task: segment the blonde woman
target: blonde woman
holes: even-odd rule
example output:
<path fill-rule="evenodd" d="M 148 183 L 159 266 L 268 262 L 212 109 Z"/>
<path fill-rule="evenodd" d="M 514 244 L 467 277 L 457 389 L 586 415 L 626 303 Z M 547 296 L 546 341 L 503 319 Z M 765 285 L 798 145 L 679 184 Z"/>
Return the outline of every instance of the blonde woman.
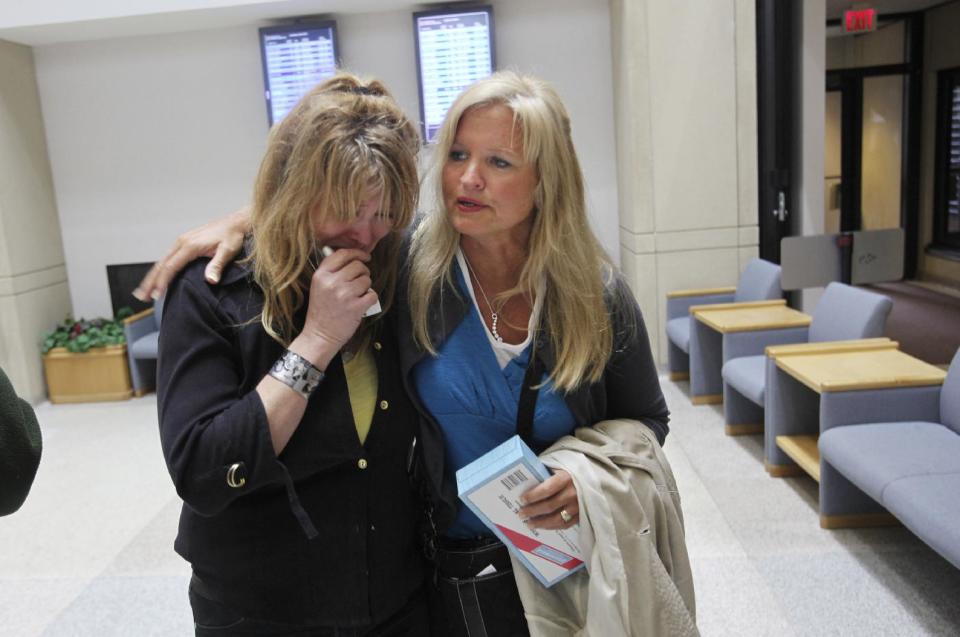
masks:
<path fill-rule="evenodd" d="M 441 529 L 439 571 L 449 582 L 477 575 L 476 563 L 493 563 L 498 573 L 510 570 L 504 551 L 472 511 L 455 503 L 454 472 L 528 426 L 527 441 L 538 453 L 576 428 L 616 417 L 643 421 L 662 442 L 666 435 L 668 411 L 661 393 L 643 322 L 633 297 L 616 274 L 590 228 L 586 214 L 583 179 L 573 144 L 568 116 L 556 92 L 543 81 L 504 71 L 469 86 L 450 108 L 434 152 L 433 196 L 438 213 L 428 214 L 414 232 L 408 263 L 409 285 L 402 287 L 409 312 L 400 314 L 401 363 L 413 397 L 425 417 L 421 427 L 421 444 L 436 525 Z M 579 504 L 572 478 L 562 470 L 525 496 L 529 504 L 521 512 L 533 528 L 564 529 L 579 522 Z M 523 634 L 522 607 L 515 595 L 500 595 L 499 614 L 482 616 L 489 634 Z M 524 423 L 518 408 L 528 367 L 535 365 L 538 389 L 531 423 Z M 468 613 L 449 622 L 461 634 L 460 623 L 472 621 Z M 429 441 L 443 439 L 443 453 L 432 452 Z M 499 629 L 490 631 L 491 619 L 498 622 Z"/>
<path fill-rule="evenodd" d="M 605 419 L 622 418 L 642 422 L 662 444 L 667 432 L 668 412 L 659 384 L 643 321 L 633 297 L 606 257 L 588 223 L 582 174 L 573 145 L 569 118 L 556 92 L 545 82 L 512 72 L 499 72 L 468 87 L 451 106 L 434 149 L 430 208 L 413 234 L 398 297 L 402 375 L 409 393 L 422 415 L 418 442 L 432 522 L 440 536 L 432 547 L 440 581 L 459 589 L 446 597 L 446 635 L 485 634 L 503 636 L 526 634 L 527 628 L 506 550 L 467 508 L 457 504 L 455 471 L 521 431 L 538 453 L 560 438 Z M 565 529 L 579 522 L 578 494 L 570 474 L 561 471 L 525 495 L 528 505 L 521 512 L 533 528 Z M 186 235 L 141 287 L 145 293 L 162 286 L 163 272 L 191 253 L 220 251 L 217 264 L 229 253 L 229 242 L 244 225 L 240 216 Z M 519 409 L 519 402 L 533 400 L 534 409 Z"/>
<path fill-rule="evenodd" d="M 392 315 L 399 230 L 409 223 L 417 202 L 417 132 L 382 85 L 342 73 L 314 89 L 272 130 L 256 182 L 248 235 L 241 259 L 224 271 L 219 287 L 204 282 L 204 261 L 192 262 L 169 287 L 160 339 L 158 398 L 162 447 L 170 473 L 184 503 L 175 548 L 194 568 L 189 593 L 197 635 L 422 635 L 427 630 L 421 560 L 415 536 L 420 500 L 407 476 L 417 417 L 404 392 L 398 370 Z M 363 315 L 378 300 L 385 311 L 372 319 Z"/>

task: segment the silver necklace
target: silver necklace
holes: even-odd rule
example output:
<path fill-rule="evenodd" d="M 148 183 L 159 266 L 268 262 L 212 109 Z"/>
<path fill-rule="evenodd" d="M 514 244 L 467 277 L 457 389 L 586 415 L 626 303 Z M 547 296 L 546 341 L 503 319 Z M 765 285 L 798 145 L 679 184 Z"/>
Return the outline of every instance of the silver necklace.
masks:
<path fill-rule="evenodd" d="M 465 253 L 461 250 L 465 262 L 490 311 L 492 320 L 491 333 L 498 342 L 502 343 L 503 339 L 499 333 L 497 328 L 498 322 L 498 313 L 494 309 L 487 296 L 472 266 L 467 258 Z"/>

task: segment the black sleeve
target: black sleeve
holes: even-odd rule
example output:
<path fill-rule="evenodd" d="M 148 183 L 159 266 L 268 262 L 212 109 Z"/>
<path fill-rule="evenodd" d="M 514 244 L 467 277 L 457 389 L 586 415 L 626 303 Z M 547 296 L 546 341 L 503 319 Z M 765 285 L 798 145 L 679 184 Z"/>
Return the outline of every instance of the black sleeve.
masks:
<path fill-rule="evenodd" d="M 0 516 L 15 512 L 23 503 L 30 489 L 40 461 L 42 445 L 39 425 L 31 405 L 17 396 L 12 385 L 2 370 L 0 370 Z"/>
<path fill-rule="evenodd" d="M 639 306 L 623 279 L 617 277 L 611 295 L 611 320 L 614 330 L 614 351 L 605 371 L 604 379 L 607 404 L 606 419 L 627 418 L 641 421 L 651 428 L 662 446 L 668 433 L 669 412 L 659 382 L 658 374 L 651 350 L 648 335 Z"/>
<path fill-rule="evenodd" d="M 172 283 L 167 293 L 159 341 L 158 372 L 158 403 L 161 443 L 167 466 L 178 493 L 185 503 L 202 515 L 215 515 L 237 498 L 267 484 L 282 484 L 285 473 L 273 450 L 266 414 L 261 400 L 255 389 L 241 394 L 241 358 L 232 336 L 235 325 L 217 309 L 217 302 L 204 283 L 197 284 L 184 275 Z M 239 489 L 227 483 L 228 470 L 238 463 L 234 482 L 245 481 Z"/>

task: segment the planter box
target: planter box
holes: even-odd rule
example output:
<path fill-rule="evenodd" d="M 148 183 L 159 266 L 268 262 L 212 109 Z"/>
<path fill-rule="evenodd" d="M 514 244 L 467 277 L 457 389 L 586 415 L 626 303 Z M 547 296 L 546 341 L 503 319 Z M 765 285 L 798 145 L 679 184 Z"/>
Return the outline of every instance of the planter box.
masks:
<path fill-rule="evenodd" d="M 52 403 L 69 403 L 125 400 L 131 398 L 132 392 L 125 344 L 99 348 L 93 348 L 84 353 L 70 353 L 64 348 L 54 348 L 43 357 L 43 364 L 48 388 L 49 398 Z"/>

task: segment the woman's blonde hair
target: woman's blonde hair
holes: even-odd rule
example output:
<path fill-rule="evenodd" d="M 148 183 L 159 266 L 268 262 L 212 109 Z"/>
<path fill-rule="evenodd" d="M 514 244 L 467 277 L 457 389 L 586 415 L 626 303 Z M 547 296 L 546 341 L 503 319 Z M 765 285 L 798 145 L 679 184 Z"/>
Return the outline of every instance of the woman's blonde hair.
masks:
<path fill-rule="evenodd" d="M 409 224 L 416 206 L 419 188 L 415 155 L 419 149 L 419 134 L 382 83 L 341 72 L 308 92 L 269 134 L 267 149 L 256 178 L 251 216 L 253 277 L 265 295 L 261 321 L 266 332 L 286 346 L 295 336 L 294 314 L 303 304 L 318 261 L 314 224 L 329 221 L 348 222 L 356 217 L 365 196 L 374 190 L 381 193 L 380 213 L 390 217 L 394 230 L 379 242 L 368 265 L 372 274 L 372 285 L 385 312 L 394 296 L 400 230 Z M 318 220 L 313 217 L 317 208 L 323 216 Z"/>
<path fill-rule="evenodd" d="M 550 376 L 557 388 L 568 392 L 584 382 L 598 382 L 614 346 L 608 309 L 604 299 L 605 283 L 612 271 L 611 263 L 591 230 L 586 213 L 583 177 L 573 144 L 569 117 L 556 91 L 544 81 L 509 71 L 500 71 L 467 87 L 449 109 L 433 152 L 432 187 L 437 209 L 427 214 L 414 233 L 411 248 L 409 295 L 415 340 L 432 355 L 437 353 L 428 331 L 428 309 L 439 296 L 444 281 L 454 288 L 452 267 L 460 237 L 444 208 L 441 174 L 462 117 L 469 110 L 502 103 L 513 111 L 515 124 L 521 134 L 525 159 L 534 165 L 539 180 L 534 195 L 534 211 L 527 258 L 515 287 L 496 296 L 499 304 L 518 294 L 533 300 L 540 282 L 544 280 L 541 329 L 549 336 L 557 360 Z"/>

